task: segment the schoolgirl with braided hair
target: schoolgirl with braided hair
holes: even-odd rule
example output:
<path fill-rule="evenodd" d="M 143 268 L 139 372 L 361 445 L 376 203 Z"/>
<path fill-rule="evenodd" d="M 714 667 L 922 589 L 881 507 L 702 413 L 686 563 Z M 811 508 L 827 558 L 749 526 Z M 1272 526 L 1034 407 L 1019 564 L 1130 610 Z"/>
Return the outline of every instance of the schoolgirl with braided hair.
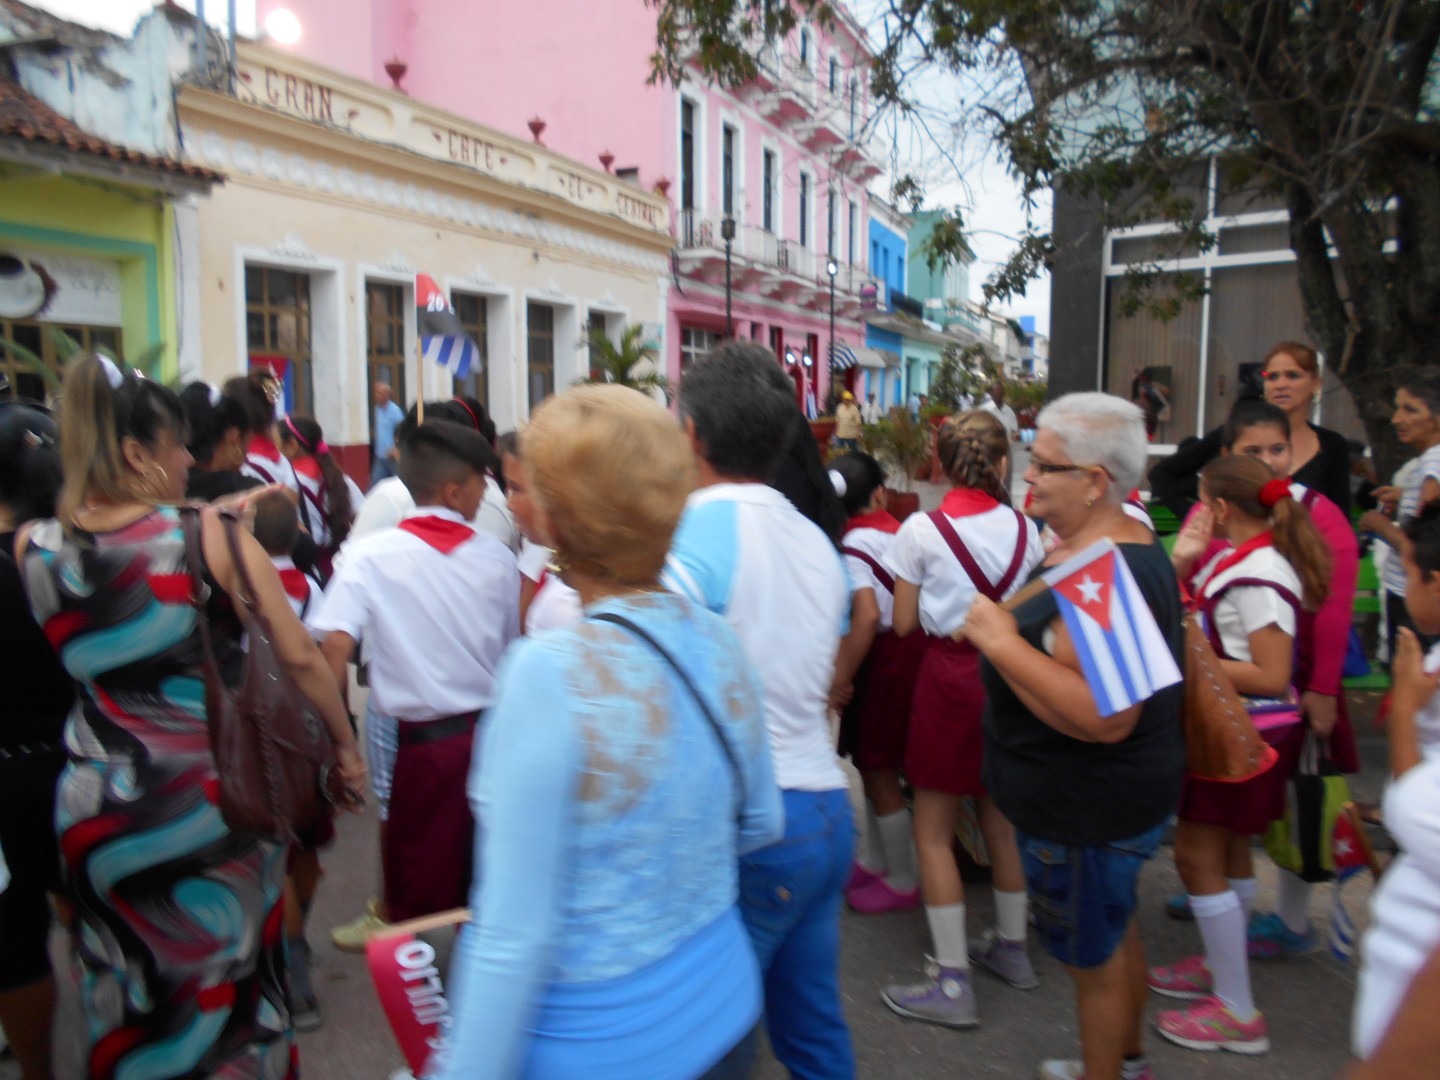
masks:
<path fill-rule="evenodd" d="M 1165 1038 L 1187 1048 L 1260 1054 L 1269 1050 L 1268 1025 L 1254 1002 L 1247 962 L 1253 947 L 1247 941 L 1247 896 L 1254 878 L 1250 840 L 1285 813 L 1286 784 L 1300 757 L 1306 731 L 1293 694 L 1295 643 L 1303 614 L 1315 611 L 1327 597 L 1333 562 L 1331 552 L 1285 477 L 1278 477 L 1261 458 L 1234 452 L 1212 461 L 1200 474 L 1202 510 L 1194 516 L 1177 542 L 1171 559 L 1182 569 L 1206 550 L 1211 534 L 1229 542 L 1196 576 L 1198 608 L 1221 667 L 1244 699 L 1264 739 L 1275 751 L 1271 765 L 1257 776 L 1240 782 L 1217 782 L 1187 775 L 1178 812 L 1174 857 L 1205 947 L 1203 953 L 1150 971 L 1148 983 L 1158 994 L 1195 1001 L 1190 1008 L 1159 1013 L 1155 1025 Z M 1315 948 L 1314 931 L 1307 930 L 1308 941 L 1297 935 L 1286 951 L 1301 952 Z"/>
<path fill-rule="evenodd" d="M 1007 432 L 992 413 L 976 410 L 947 419 L 937 433 L 938 458 L 952 485 L 937 511 L 907 518 L 890 549 L 886 563 L 895 576 L 893 631 L 901 637 L 923 631 L 927 642 L 913 696 L 904 767 L 915 790 L 914 835 L 921 880 L 920 896 L 896 898 L 895 907 L 923 900 L 934 946 L 935 968 L 923 983 L 885 988 L 884 1001 L 900 1015 L 948 1026 L 969 1027 L 980 1022 L 969 973 L 971 958 L 1017 988 L 1029 989 L 1037 984 L 1026 946 L 1028 913 L 1025 880 L 1012 827 L 987 796 L 981 777 L 985 693 L 976 646 L 952 639 L 979 595 L 999 602 L 1019 588 L 1044 554 L 1036 525 L 1012 507 L 1005 480 L 1010 470 Z M 954 854 L 955 831 L 966 796 L 977 798 L 981 827 L 992 862 L 998 928 L 969 946 L 963 887 Z"/>

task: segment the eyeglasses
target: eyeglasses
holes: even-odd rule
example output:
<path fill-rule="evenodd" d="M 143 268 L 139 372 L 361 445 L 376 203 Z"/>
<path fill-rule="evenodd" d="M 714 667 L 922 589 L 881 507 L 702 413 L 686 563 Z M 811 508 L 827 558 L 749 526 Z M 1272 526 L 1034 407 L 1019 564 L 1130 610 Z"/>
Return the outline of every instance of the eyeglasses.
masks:
<path fill-rule="evenodd" d="M 1049 475 L 1068 472 L 1083 471 L 1098 467 L 1073 464 L 1057 464 L 1045 462 L 1035 459 L 1032 455 L 1031 464 L 1041 475 Z"/>

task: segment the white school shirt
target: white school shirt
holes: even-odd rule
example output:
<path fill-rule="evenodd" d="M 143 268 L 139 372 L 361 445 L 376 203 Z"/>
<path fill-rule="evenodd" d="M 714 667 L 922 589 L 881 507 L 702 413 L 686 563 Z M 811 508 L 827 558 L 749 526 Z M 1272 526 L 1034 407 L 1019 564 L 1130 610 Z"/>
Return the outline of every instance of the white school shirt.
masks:
<path fill-rule="evenodd" d="M 522 537 L 520 548 L 517 554 L 517 562 L 521 574 L 532 582 L 539 583 L 553 557 L 552 549 Z"/>
<path fill-rule="evenodd" d="M 1373 1055 L 1415 976 L 1440 941 L 1440 696 L 1437 692 L 1419 709 L 1415 719 L 1422 756 L 1421 762 L 1387 785 L 1382 806 L 1386 827 L 1401 849 L 1372 894 L 1372 922 L 1363 940 L 1363 956 L 1352 1030 L 1354 1052 L 1363 1059 Z M 1423 666 L 1429 674 L 1440 670 L 1440 644 L 1430 649 Z"/>
<path fill-rule="evenodd" d="M 906 518 L 889 551 L 887 563 L 896 576 L 919 587 L 919 615 L 922 628 L 929 634 L 947 637 L 962 626 L 977 595 L 976 587 L 928 514 L 915 513 Z M 1026 530 L 1025 551 L 1019 570 L 1003 596 L 1009 596 L 1023 586 L 1031 569 L 1045 557 L 1037 525 L 1028 518 L 1004 504 L 998 504 L 985 511 L 960 517 L 946 516 L 989 581 L 999 584 L 1012 562 L 1021 526 Z"/>
<path fill-rule="evenodd" d="M 761 483 L 713 485 L 691 493 L 675 534 L 662 581 L 669 588 L 723 616 L 737 634 L 761 681 L 776 781 L 782 789 L 820 792 L 847 788 L 847 780 L 836 755 L 829 729 L 828 698 L 840 637 L 849 629 L 850 589 L 842 557 L 826 535 L 779 492 Z"/>
<path fill-rule="evenodd" d="M 1440 481 L 1440 443 L 1409 462 L 1396 475 L 1396 485 L 1401 488 L 1401 496 L 1394 520 L 1403 525 L 1408 518 L 1415 515 L 1419 510 L 1421 492 L 1427 480 L 1432 479 Z M 1386 591 L 1402 597 L 1407 587 L 1402 559 L 1394 552 L 1384 566 L 1382 580 Z"/>
<path fill-rule="evenodd" d="M 870 565 L 858 557 L 844 553 L 845 565 L 850 578 L 852 593 L 863 588 L 870 588 L 873 592 L 880 616 L 879 632 L 889 631 L 893 626 L 894 592 L 878 579 Z M 862 551 L 882 567 L 886 569 L 886 557 L 894 541 L 896 534 L 870 527 L 856 527 L 846 532 L 842 538 L 842 547 Z"/>
<path fill-rule="evenodd" d="M 496 673 L 504 650 L 518 635 L 518 574 L 513 554 L 494 537 L 481 531 L 446 554 L 399 527 L 367 535 L 346 545 L 346 557 L 330 583 L 312 626 L 319 633 L 338 631 L 364 641 L 372 694 L 379 712 L 409 721 L 430 720 L 487 708 L 494 696 Z M 459 514 L 441 507 L 422 507 L 406 517 L 433 516 L 464 524 Z"/>
<path fill-rule="evenodd" d="M 1243 585 L 1229 588 L 1216 604 L 1210 624 L 1219 637 L 1224 657 L 1237 662 L 1253 662 L 1248 636 L 1273 624 L 1293 637 L 1297 629 L 1297 612 L 1277 588 L 1266 585 Z M 1255 549 L 1238 563 L 1216 576 L 1215 571 L 1221 561 L 1234 553 L 1231 548 L 1216 555 L 1195 578 L 1201 599 L 1217 595 L 1226 584 L 1241 579 L 1251 579 L 1268 582 L 1286 591 L 1299 603 L 1303 594 L 1302 583 L 1291 565 L 1272 545 Z"/>
<path fill-rule="evenodd" d="M 317 578 L 299 569 L 289 556 L 272 556 L 270 560 L 280 578 L 291 606 L 297 616 L 306 627 L 310 628 L 313 615 L 318 611 L 323 594 L 323 588 Z"/>
<path fill-rule="evenodd" d="M 583 618 L 583 605 L 578 592 L 567 584 L 556 574 L 552 572 L 545 575 L 526 612 L 524 630 L 527 635 L 533 635 L 548 630 L 572 626 Z"/>
<path fill-rule="evenodd" d="M 323 550 L 331 545 L 332 539 L 327 517 L 328 511 L 328 494 L 323 476 L 310 476 L 298 469 L 294 470 L 300 494 L 299 511 L 300 517 L 317 545 Z M 352 514 L 352 523 L 364 507 L 365 497 L 358 487 L 348 476 L 344 476 Z"/>
<path fill-rule="evenodd" d="M 241 474 L 258 480 L 264 484 L 279 484 L 299 495 L 301 490 L 298 476 L 290 462 L 271 442 L 266 446 L 262 440 L 252 437 L 247 449 L 246 458 L 240 469 Z"/>
<path fill-rule="evenodd" d="M 337 561 L 338 566 L 351 542 L 368 534 L 392 527 L 415 511 L 415 503 L 408 489 L 398 477 L 388 477 L 372 485 L 358 514 Z M 513 553 L 519 551 L 521 539 L 498 483 L 487 474 L 485 494 L 475 516 L 469 523 L 476 530 L 493 536 Z"/>

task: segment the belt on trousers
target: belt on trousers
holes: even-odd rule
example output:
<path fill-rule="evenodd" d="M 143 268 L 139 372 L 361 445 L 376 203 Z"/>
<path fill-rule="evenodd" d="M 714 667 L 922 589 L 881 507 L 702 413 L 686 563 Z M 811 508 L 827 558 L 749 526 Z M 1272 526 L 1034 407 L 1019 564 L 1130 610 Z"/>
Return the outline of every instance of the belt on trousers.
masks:
<path fill-rule="evenodd" d="M 470 732 L 479 718 L 479 710 L 427 721 L 402 721 L 397 724 L 397 738 L 399 746 L 414 746 L 440 741 Z"/>

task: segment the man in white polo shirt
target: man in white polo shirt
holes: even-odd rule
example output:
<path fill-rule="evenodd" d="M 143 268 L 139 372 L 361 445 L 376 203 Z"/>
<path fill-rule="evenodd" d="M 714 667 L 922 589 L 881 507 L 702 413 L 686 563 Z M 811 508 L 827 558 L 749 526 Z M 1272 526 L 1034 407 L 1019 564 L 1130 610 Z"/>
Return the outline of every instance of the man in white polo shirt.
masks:
<path fill-rule="evenodd" d="M 827 703 L 839 641 L 848 626 L 849 586 L 841 556 L 823 532 L 766 483 L 795 429 L 793 387 L 767 349 L 736 341 L 723 345 L 689 368 L 680 388 L 679 411 L 697 458 L 700 485 L 691 496 L 674 539 L 664 580 L 667 586 L 725 617 L 736 631 L 763 684 L 769 740 L 787 817 L 784 839 L 740 860 L 741 911 L 764 973 L 767 1028 L 775 1055 L 795 1077 L 847 1080 L 855 1075 L 853 1051 L 839 992 L 839 913 L 854 846 L 854 829 L 845 776 L 837 760 L 829 731 Z"/>

